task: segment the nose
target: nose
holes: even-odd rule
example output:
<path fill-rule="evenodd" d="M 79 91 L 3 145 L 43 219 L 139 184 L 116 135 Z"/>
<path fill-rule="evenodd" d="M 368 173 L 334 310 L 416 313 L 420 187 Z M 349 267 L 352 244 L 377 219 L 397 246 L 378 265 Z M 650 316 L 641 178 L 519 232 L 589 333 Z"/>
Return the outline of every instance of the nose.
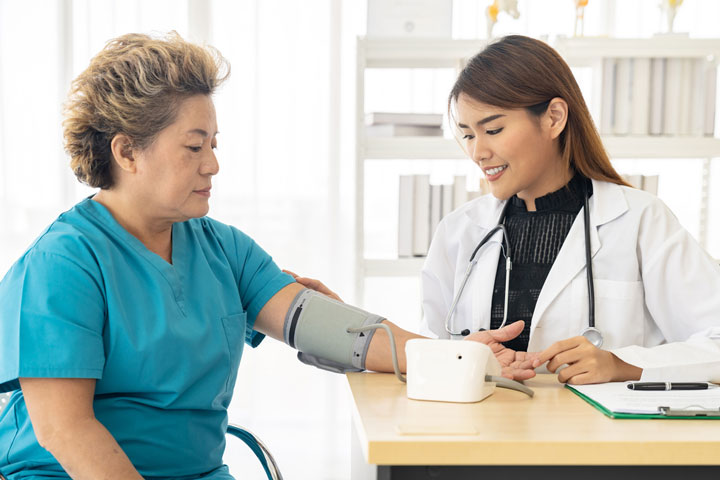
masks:
<path fill-rule="evenodd" d="M 486 160 L 491 157 L 491 152 L 487 146 L 476 137 L 472 142 L 470 152 L 472 161 L 480 166 L 482 161 Z"/>
<path fill-rule="evenodd" d="M 216 175 L 219 171 L 219 163 L 215 154 L 215 150 L 210 150 L 209 156 L 203 163 L 203 168 L 201 172 L 204 175 Z"/>

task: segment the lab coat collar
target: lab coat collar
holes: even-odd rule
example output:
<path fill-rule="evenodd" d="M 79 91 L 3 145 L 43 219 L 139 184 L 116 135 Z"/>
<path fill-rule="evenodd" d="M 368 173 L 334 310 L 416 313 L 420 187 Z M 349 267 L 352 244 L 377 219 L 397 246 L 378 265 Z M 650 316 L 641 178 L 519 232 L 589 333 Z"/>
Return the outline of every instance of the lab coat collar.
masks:
<path fill-rule="evenodd" d="M 488 194 L 480 198 L 486 202 L 477 202 L 475 208 L 469 208 L 464 212 L 471 222 L 471 223 L 487 230 L 494 228 L 497 224 L 503 208 L 507 201 L 502 201 L 498 199 L 491 194 Z"/>
<path fill-rule="evenodd" d="M 533 332 L 542 322 L 543 315 L 552 302 L 585 267 L 584 213 L 582 209 L 575 220 L 547 277 L 539 296 L 534 312 L 531 325 L 530 339 L 532 343 Z M 621 186 L 616 184 L 593 180 L 593 194 L 589 201 L 590 217 L 590 243 L 591 254 L 593 258 L 601 247 L 598 227 L 610 222 L 625 213 L 629 208 Z"/>
<path fill-rule="evenodd" d="M 592 180 L 593 194 L 590 200 L 591 225 L 596 227 L 609 222 L 623 214 L 628 208 L 627 202 L 620 186 L 616 184 L 602 181 Z M 497 225 L 500 215 L 507 201 L 502 201 L 489 194 L 484 197 L 487 203 L 477 203 L 478 208 L 468 208 L 465 213 L 472 223 L 485 229 L 490 229 Z"/>

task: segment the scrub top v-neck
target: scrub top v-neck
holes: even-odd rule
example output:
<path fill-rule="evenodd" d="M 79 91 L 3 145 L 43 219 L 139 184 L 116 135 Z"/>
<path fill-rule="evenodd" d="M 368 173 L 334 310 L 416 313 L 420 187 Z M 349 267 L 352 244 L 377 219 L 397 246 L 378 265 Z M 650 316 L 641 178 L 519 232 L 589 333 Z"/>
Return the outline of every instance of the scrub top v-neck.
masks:
<path fill-rule="evenodd" d="M 12 267 L 0 285 L 0 391 L 16 390 L 0 416 L 0 445 L 9 445 L 8 455 L 0 456 L 0 470 L 9 480 L 34 475 L 40 478 L 68 478 L 54 458 L 37 443 L 19 386 L 20 377 L 71 378 L 97 378 L 94 405 L 96 418 L 110 431 L 143 477 L 150 478 L 232 478 L 221 473 L 227 413 L 244 344 L 257 346 L 264 336 L 252 330 L 258 312 L 276 292 L 293 282 L 251 238 L 236 229 L 206 217 L 172 225 L 172 265 L 151 251 L 119 225 L 104 206 L 88 198 L 60 216 Z"/>

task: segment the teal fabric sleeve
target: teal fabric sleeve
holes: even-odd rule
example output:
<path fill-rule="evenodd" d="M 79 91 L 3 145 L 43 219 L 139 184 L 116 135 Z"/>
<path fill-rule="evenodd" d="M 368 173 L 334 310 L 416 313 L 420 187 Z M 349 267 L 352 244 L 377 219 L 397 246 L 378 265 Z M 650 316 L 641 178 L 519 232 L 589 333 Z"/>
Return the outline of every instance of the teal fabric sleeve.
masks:
<path fill-rule="evenodd" d="M 248 345 L 255 347 L 264 339 L 264 335 L 253 329 L 258 314 L 268 301 L 280 290 L 290 284 L 294 283 L 294 279 L 289 275 L 282 272 L 280 268 L 276 265 L 271 256 L 246 234 L 236 228 L 208 219 L 212 223 L 213 227 L 223 238 L 224 247 L 237 281 L 239 292 L 243 306 L 247 313 L 247 327 L 245 341 Z"/>
<path fill-rule="evenodd" d="M 3 350 L 3 361 L 0 365 L 0 391 L 9 391 L 19 388 L 18 377 L 101 378 L 105 360 L 102 334 L 105 318 L 105 305 L 101 288 L 93 274 L 72 259 L 56 253 L 49 253 L 33 249 L 14 265 L 0 286 L 0 346 Z"/>

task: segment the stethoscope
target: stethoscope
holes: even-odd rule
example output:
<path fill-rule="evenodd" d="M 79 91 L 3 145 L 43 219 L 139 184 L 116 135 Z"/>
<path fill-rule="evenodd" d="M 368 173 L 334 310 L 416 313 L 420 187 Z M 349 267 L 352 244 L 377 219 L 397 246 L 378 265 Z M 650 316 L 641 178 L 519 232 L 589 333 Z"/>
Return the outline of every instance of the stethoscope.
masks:
<path fill-rule="evenodd" d="M 462 282 L 445 319 L 445 329 L 453 337 L 470 335 L 470 329 L 465 329 L 460 332 L 456 332 L 450 329 L 450 323 L 473 268 L 478 261 L 477 252 L 500 230 L 503 236 L 501 246 L 505 250 L 506 266 L 503 318 L 500 328 L 505 326 L 507 319 L 509 295 L 509 278 L 512 267 L 510 245 L 505 225 L 506 212 L 512 201 L 508 200 L 502 211 L 497 225 L 489 231 L 476 247 L 472 254 Z M 587 283 L 589 302 L 589 314 L 588 327 L 583 330 L 581 335 L 588 339 L 590 343 L 599 348 L 603 343 L 603 335 L 595 326 L 594 283 L 593 279 L 590 243 L 589 197 L 587 189 L 585 189 L 584 198 L 584 229 Z"/>

